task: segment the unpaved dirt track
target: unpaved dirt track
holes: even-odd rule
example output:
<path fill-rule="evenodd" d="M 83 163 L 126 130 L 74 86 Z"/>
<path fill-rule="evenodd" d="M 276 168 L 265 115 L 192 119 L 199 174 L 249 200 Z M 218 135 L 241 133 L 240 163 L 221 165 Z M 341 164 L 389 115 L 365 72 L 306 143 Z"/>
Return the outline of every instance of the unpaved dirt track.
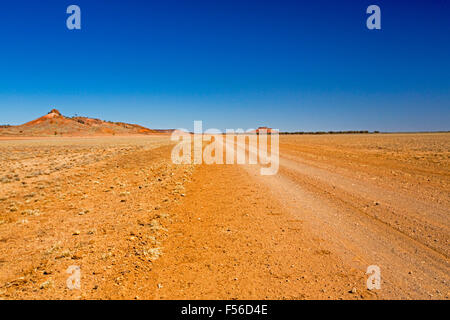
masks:
<path fill-rule="evenodd" d="M 174 234 L 166 243 L 167 255 L 158 264 L 156 268 L 162 287 L 155 298 L 199 299 L 338 299 L 375 298 L 377 293 L 365 291 L 365 278 L 363 274 L 343 263 L 339 256 L 330 253 L 324 241 L 304 228 L 303 218 L 293 215 L 285 209 L 282 203 L 270 195 L 270 189 L 252 178 L 241 166 L 203 165 L 194 174 L 192 184 L 187 188 L 188 196 L 176 209 L 176 216 L 183 217 L 171 226 Z M 357 293 L 349 292 L 356 287 Z"/>
<path fill-rule="evenodd" d="M 301 139 L 293 140 L 294 146 L 286 138 L 281 147 L 280 170 L 276 178 L 260 178 L 270 185 L 276 198 L 283 202 L 290 210 L 308 222 L 309 229 L 330 242 L 330 250 L 342 257 L 349 264 L 363 270 L 370 265 L 378 265 L 382 271 L 383 289 L 379 291 L 382 298 L 448 298 L 449 263 L 448 259 L 450 227 L 449 208 L 448 136 L 442 135 L 399 135 L 378 137 L 367 135 L 368 147 L 389 150 L 373 155 L 366 149 L 349 149 L 339 145 L 352 139 L 361 141 L 365 137 L 328 137 L 330 145 L 324 143 L 326 138 L 316 139 L 320 146 L 319 162 L 316 154 L 299 149 L 302 144 Z M 409 154 L 402 154 L 403 162 L 395 159 L 397 149 L 388 146 L 394 141 L 406 148 L 420 138 L 424 140 L 440 140 L 446 151 L 447 158 L 442 159 L 442 154 L 435 153 L 431 163 L 417 161 L 427 145 L 422 144 L 419 150 L 409 150 Z M 400 174 L 406 174 L 398 179 L 392 167 Z M 355 166 L 364 168 L 364 170 L 355 170 Z M 431 179 L 435 184 L 430 186 Z M 312 143 L 308 141 L 310 149 Z M 392 158 L 387 155 L 393 153 Z"/>
<path fill-rule="evenodd" d="M 260 176 L 258 166 L 220 165 L 173 165 L 170 160 L 171 145 L 168 138 L 157 137 L 86 140 L 57 140 L 33 142 L 2 141 L 0 210 L 0 297 L 7 299 L 84 299 L 346 299 L 413 298 L 449 299 L 449 288 L 450 138 L 449 134 L 398 134 L 392 135 L 280 136 L 280 169 L 276 176 Z M 377 264 L 381 269 L 382 289 L 371 291 L 366 289 L 366 267 Z M 68 290 L 66 269 L 72 265 L 80 265 L 82 273 L 82 290 Z"/>

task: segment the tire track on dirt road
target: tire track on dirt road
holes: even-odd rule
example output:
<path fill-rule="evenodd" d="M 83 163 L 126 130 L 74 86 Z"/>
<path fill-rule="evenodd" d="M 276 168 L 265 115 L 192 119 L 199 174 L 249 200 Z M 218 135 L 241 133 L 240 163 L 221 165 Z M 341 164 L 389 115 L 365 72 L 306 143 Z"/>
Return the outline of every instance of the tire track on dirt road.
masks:
<path fill-rule="evenodd" d="M 286 210 L 283 199 L 277 199 L 265 184 L 256 182 L 250 177 L 248 172 L 239 165 L 201 165 L 196 170 L 186 190 L 186 196 L 178 207 L 171 208 L 174 221 L 169 230 L 171 234 L 165 245 L 165 255 L 156 263 L 154 271 L 158 276 L 159 287 L 155 291 L 154 299 L 251 299 L 375 299 L 378 293 L 365 290 L 366 278 L 365 273 L 350 267 L 331 251 L 328 243 L 312 234 L 305 228 L 303 219 Z"/>
<path fill-rule="evenodd" d="M 448 210 L 445 206 L 417 199 L 412 195 L 399 191 L 394 194 L 390 191 L 374 185 L 370 181 L 359 178 L 356 179 L 302 162 L 302 158 L 282 155 L 281 166 L 286 172 L 299 174 L 309 181 L 309 185 L 320 185 L 322 190 L 340 197 L 341 201 L 345 200 L 348 206 L 352 206 L 355 210 L 384 223 L 389 227 L 436 251 L 448 259 L 450 247 L 449 248 L 450 221 L 448 215 Z"/>
<path fill-rule="evenodd" d="M 382 271 L 382 289 L 379 294 L 385 298 L 448 298 L 449 292 L 448 279 L 449 265 L 448 258 L 443 254 L 415 239 L 393 228 L 387 223 L 381 219 L 377 220 L 359 208 L 367 199 L 358 204 L 353 203 L 354 198 L 360 200 L 365 197 L 357 189 L 353 189 L 353 194 L 350 198 L 347 192 L 339 192 L 339 189 L 345 189 L 347 182 L 345 177 L 340 177 L 332 172 L 317 171 L 317 168 L 307 166 L 280 156 L 280 170 L 276 176 L 260 176 L 259 171 L 259 166 L 244 166 L 256 181 L 265 183 L 272 190 L 272 195 L 285 205 L 290 212 L 303 219 L 309 231 L 333 244 L 333 252 L 337 254 L 352 266 L 364 271 L 370 265 L 379 265 Z M 243 145 L 239 145 L 240 152 L 248 152 Z M 445 226 L 440 227 L 441 234 L 445 237 Z M 332 182 L 326 179 L 327 175 L 331 177 Z"/>

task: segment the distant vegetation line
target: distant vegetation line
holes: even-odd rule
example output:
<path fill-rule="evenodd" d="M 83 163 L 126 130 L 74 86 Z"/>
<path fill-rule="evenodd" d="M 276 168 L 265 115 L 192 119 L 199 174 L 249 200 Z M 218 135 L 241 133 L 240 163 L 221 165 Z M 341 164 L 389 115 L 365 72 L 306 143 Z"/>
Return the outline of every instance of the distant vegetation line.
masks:
<path fill-rule="evenodd" d="M 334 134 L 377 134 L 381 133 L 384 134 L 405 133 L 450 133 L 450 131 L 424 131 L 396 132 L 387 132 L 373 131 L 371 132 L 367 130 L 363 130 L 359 131 L 321 131 L 305 132 L 301 131 L 297 132 L 281 132 L 278 134 L 283 135 L 302 135 L 311 134 L 315 135 Z"/>
<path fill-rule="evenodd" d="M 368 130 L 361 130 L 359 131 L 320 131 L 306 132 L 302 131 L 294 132 L 280 132 L 280 134 L 289 135 L 293 135 L 312 134 L 322 135 L 325 134 L 360 134 L 377 133 L 381 133 L 378 131 L 369 132 Z"/>

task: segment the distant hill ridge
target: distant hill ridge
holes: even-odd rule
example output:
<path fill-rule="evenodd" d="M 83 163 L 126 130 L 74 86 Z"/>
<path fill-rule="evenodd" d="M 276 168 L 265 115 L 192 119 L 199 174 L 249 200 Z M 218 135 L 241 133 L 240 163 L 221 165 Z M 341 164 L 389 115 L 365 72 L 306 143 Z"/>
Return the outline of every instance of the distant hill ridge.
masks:
<path fill-rule="evenodd" d="M 130 124 L 122 122 L 117 122 L 107 121 L 86 117 L 82 117 L 78 116 L 70 118 L 62 115 L 60 111 L 56 109 L 52 109 L 49 113 L 39 118 L 18 126 L 10 126 L 6 125 L 0 126 L 0 136 L 68 136 L 123 135 L 133 135 L 137 134 L 141 135 L 163 133 L 170 133 L 172 130 L 154 130 L 135 124 Z"/>

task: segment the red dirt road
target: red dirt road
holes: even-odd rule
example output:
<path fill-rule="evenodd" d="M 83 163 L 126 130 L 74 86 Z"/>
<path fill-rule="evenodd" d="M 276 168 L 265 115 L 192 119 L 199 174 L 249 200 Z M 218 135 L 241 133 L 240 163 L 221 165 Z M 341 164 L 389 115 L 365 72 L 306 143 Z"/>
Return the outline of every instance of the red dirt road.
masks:
<path fill-rule="evenodd" d="M 261 176 L 257 165 L 173 165 L 170 160 L 171 147 L 167 137 L 115 138 L 86 141 L 65 140 L 45 142 L 0 141 L 2 179 L 0 201 L 0 297 L 7 299 L 372 299 L 449 299 L 449 292 L 450 134 L 411 134 L 400 135 L 280 136 L 280 170 L 276 176 Z M 366 287 L 366 270 L 369 265 L 378 265 L 381 270 L 381 290 L 368 291 Z M 67 269 L 72 264 L 81 267 L 81 290 L 69 290 L 66 285 Z"/>

